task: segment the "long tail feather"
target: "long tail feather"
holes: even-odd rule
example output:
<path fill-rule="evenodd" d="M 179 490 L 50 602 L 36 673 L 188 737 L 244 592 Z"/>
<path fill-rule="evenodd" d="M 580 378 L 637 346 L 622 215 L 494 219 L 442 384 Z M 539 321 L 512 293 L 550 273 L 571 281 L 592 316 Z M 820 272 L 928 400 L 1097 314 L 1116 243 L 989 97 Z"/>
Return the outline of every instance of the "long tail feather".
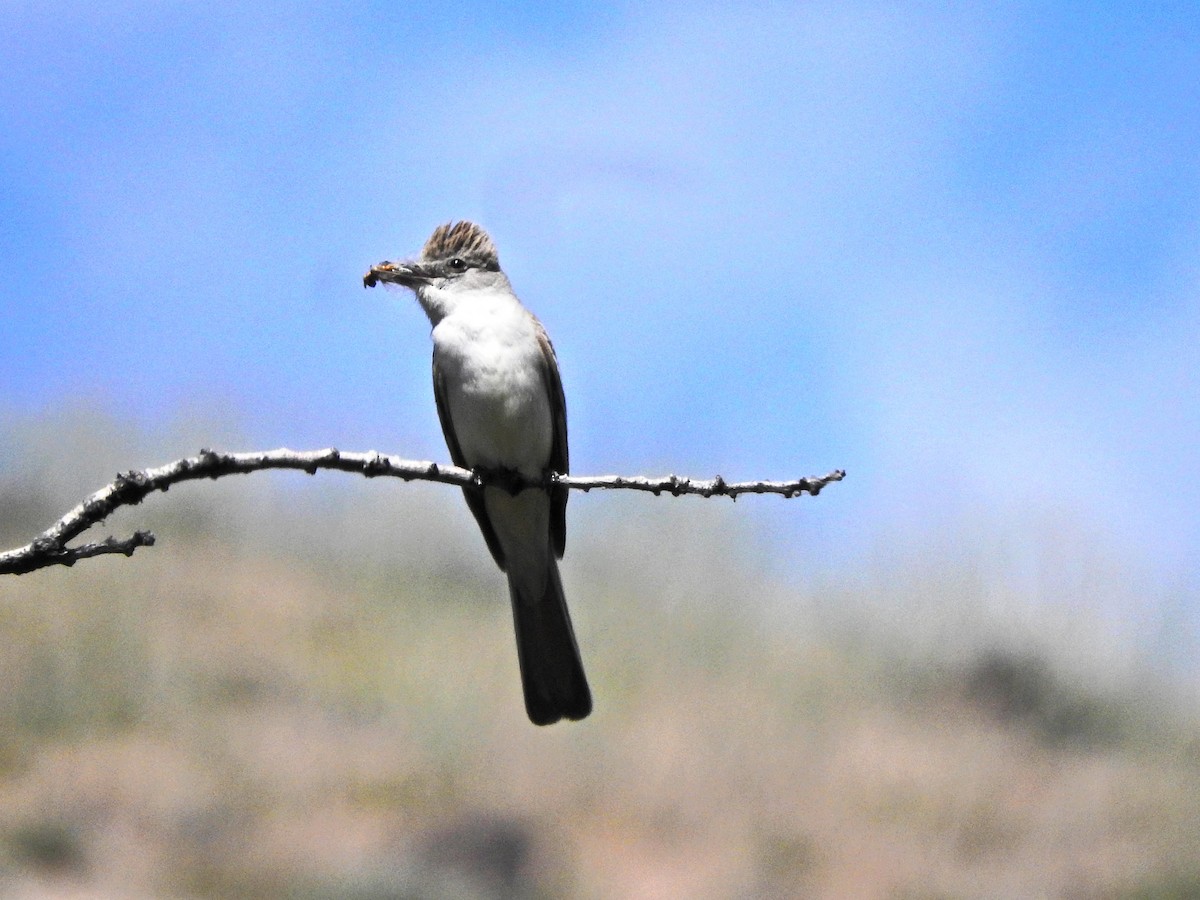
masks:
<path fill-rule="evenodd" d="M 532 722 L 538 725 L 549 725 L 562 719 L 581 720 L 592 711 L 592 701 L 555 561 L 551 558 L 543 597 L 535 600 L 520 596 L 514 581 L 510 578 L 510 593 L 512 602 L 519 660 L 527 712 Z"/>

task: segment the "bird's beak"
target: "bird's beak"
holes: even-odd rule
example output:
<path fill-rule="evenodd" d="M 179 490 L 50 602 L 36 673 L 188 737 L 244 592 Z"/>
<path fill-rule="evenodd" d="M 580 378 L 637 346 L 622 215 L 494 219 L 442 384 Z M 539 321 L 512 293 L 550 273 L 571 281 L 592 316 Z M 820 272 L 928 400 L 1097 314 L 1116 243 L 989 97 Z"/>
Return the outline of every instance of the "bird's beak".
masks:
<path fill-rule="evenodd" d="M 401 263 L 383 262 L 371 267 L 363 279 L 364 287 L 373 287 L 378 283 L 393 283 L 412 288 L 427 283 L 435 277 L 434 273 L 424 266 L 418 263 Z"/>

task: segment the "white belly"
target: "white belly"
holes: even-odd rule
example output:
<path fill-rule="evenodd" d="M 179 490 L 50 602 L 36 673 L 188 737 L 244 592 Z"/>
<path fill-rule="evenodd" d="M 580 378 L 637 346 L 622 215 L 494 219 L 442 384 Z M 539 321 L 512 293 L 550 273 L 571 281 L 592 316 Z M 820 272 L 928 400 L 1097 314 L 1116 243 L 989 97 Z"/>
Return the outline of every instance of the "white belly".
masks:
<path fill-rule="evenodd" d="M 436 364 L 444 377 L 446 400 L 456 439 L 468 466 L 511 468 L 530 478 L 540 477 L 548 463 L 553 439 L 552 411 L 542 371 L 543 359 L 532 321 L 526 315 L 501 317 L 499 321 L 475 321 L 469 326 L 452 316 L 441 321 L 433 331 Z"/>

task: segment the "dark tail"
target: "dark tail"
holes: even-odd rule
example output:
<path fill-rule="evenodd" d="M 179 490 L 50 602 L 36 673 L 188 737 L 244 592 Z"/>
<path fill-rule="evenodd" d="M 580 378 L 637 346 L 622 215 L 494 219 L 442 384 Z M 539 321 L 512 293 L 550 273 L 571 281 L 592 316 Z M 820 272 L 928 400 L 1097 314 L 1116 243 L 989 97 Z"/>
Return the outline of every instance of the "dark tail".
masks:
<path fill-rule="evenodd" d="M 556 564 L 552 558 L 544 596 L 536 602 L 520 597 L 511 581 L 510 585 L 519 660 L 527 712 L 534 725 L 549 725 L 562 719 L 579 720 L 588 716 L 592 709 L 592 700 L 573 631 Z"/>

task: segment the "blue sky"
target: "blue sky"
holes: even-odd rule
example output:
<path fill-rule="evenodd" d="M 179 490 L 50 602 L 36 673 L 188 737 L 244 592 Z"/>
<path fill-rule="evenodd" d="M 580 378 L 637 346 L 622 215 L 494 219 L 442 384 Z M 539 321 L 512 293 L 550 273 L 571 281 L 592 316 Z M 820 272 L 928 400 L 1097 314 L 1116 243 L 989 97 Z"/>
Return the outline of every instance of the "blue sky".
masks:
<path fill-rule="evenodd" d="M 378 448 L 414 457 L 445 458 L 428 381 L 428 324 L 403 292 L 363 291 L 359 279 L 370 262 L 413 254 L 436 223 L 470 217 L 491 230 L 516 289 L 547 325 L 563 362 L 575 472 L 645 472 L 782 478 L 846 467 L 852 478 L 816 501 L 749 501 L 780 532 L 818 554 L 854 561 L 886 534 L 926 534 L 982 521 L 1034 549 L 1068 527 L 1154 582 L 1194 588 L 1192 560 L 1200 553 L 1200 397 L 1196 347 L 1200 344 L 1200 15 L 1192 4 L 918 3 L 693 4 L 413 6 L 328 3 L 210 5 L 129 1 L 101 4 L 5 3 L 0 16 L 0 415 L 41 415 L 79 396 L 151 428 L 199 409 L 235 416 L 252 446 Z"/>

